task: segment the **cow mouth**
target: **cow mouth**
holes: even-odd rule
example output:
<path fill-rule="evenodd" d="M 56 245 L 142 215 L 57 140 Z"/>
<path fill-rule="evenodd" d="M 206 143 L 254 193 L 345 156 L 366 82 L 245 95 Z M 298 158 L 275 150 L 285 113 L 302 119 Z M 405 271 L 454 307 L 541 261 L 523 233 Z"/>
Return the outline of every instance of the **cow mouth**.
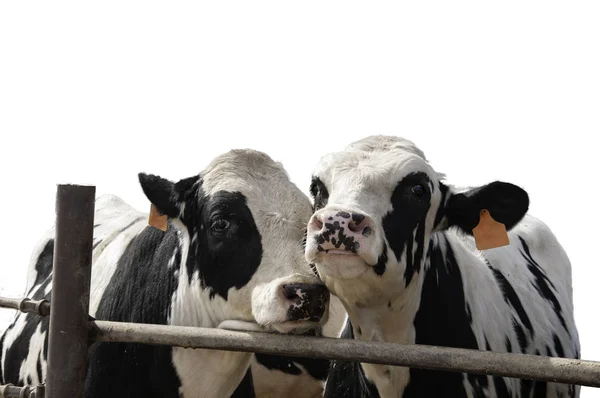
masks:
<path fill-rule="evenodd" d="M 308 331 L 317 327 L 320 326 L 321 322 L 308 320 L 292 320 L 281 323 L 271 324 L 272 330 L 282 334 L 303 334 Z"/>
<path fill-rule="evenodd" d="M 314 263 L 320 275 L 325 278 L 342 279 L 353 279 L 358 278 L 373 268 L 362 255 L 350 251 L 338 250 L 329 250 L 327 253 L 323 252 L 318 253 L 314 261 Z"/>
<path fill-rule="evenodd" d="M 222 329 L 236 331 L 247 331 L 288 334 L 302 334 L 320 326 L 322 322 L 306 320 L 292 320 L 278 323 L 274 323 L 267 325 L 262 325 L 256 322 L 239 320 L 225 320 L 220 323 L 217 328 Z"/>
<path fill-rule="evenodd" d="M 355 252 L 346 250 L 336 249 L 330 249 L 320 253 L 322 255 L 331 255 L 350 256 L 360 256 Z"/>
<path fill-rule="evenodd" d="M 305 256 L 308 261 L 315 265 L 320 275 L 336 279 L 354 279 L 368 272 L 378 265 L 379 257 L 379 252 L 382 250 L 379 243 L 371 245 L 367 248 L 358 248 L 358 250 L 350 250 L 332 247 L 328 249 L 321 249 L 315 242 L 307 247 Z"/>

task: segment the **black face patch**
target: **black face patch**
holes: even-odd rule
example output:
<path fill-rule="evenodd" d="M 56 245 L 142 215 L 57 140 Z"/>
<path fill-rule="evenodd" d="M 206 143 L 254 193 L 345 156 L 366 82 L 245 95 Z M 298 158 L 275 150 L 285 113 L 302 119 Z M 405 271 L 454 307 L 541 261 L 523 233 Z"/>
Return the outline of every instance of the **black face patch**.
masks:
<path fill-rule="evenodd" d="M 246 285 L 258 269 L 262 259 L 262 248 L 261 237 L 251 212 L 247 205 L 245 196 L 238 192 L 219 191 L 210 196 L 204 196 L 200 188 L 196 199 L 187 199 L 183 221 L 188 228 L 191 237 L 196 237 L 190 248 L 186 266 L 190 283 L 194 273 L 198 272 L 203 285 L 211 290 L 211 297 L 217 294 L 226 299 L 230 288 L 234 287 L 238 289 Z"/>
<path fill-rule="evenodd" d="M 175 183 L 155 175 L 140 173 L 139 178 L 144 193 L 160 212 L 172 218 L 179 218 L 187 228 L 191 241 L 185 265 L 190 284 L 196 274 L 204 287 L 210 289 L 211 298 L 217 294 L 226 299 L 230 288 L 240 288 L 248 283 L 261 263 L 262 255 L 261 237 L 247 203 L 244 195 L 239 192 L 220 191 L 207 195 L 202 188 L 203 181 L 200 175 L 182 179 Z"/>
<path fill-rule="evenodd" d="M 406 175 L 397 185 L 392 195 L 391 200 L 393 210 L 383 218 L 382 223 L 386 239 L 399 262 L 405 249 L 407 254 L 405 276 L 407 286 L 410 282 L 414 273 L 419 271 L 423 259 L 425 234 L 425 219 L 430 206 L 431 194 L 429 177 L 423 172 Z M 414 186 L 419 186 L 418 195 L 414 191 Z M 416 252 L 413 257 L 413 245 L 417 245 Z"/>
<path fill-rule="evenodd" d="M 313 198 L 314 202 L 314 212 L 326 206 L 329 198 L 329 193 L 327 189 L 319 177 L 313 176 L 310 187 L 310 193 Z"/>

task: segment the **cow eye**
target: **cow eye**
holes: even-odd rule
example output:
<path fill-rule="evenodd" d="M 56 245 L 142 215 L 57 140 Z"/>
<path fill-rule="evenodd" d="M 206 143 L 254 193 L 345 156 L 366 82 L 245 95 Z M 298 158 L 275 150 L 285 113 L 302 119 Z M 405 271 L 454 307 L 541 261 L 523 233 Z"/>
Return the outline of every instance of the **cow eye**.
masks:
<path fill-rule="evenodd" d="M 224 231 L 228 229 L 230 225 L 230 222 L 225 219 L 220 218 L 214 221 L 211 225 L 211 229 L 215 231 Z"/>
<path fill-rule="evenodd" d="M 421 196 L 425 193 L 425 190 L 423 186 L 419 184 L 420 185 L 417 185 L 413 186 L 411 190 L 413 194 L 420 197 Z"/>

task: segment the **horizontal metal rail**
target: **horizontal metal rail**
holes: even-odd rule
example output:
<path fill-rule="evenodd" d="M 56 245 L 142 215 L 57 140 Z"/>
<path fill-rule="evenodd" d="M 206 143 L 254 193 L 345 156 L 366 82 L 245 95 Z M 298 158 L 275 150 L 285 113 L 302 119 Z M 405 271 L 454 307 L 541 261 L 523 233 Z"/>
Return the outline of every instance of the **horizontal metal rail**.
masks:
<path fill-rule="evenodd" d="M 18 310 L 22 312 L 30 313 L 34 313 L 41 316 L 48 316 L 50 313 L 50 305 L 49 301 L 45 300 L 39 300 L 35 301 L 28 298 L 12 298 L 0 297 L 0 308 L 9 308 Z"/>
<path fill-rule="evenodd" d="M 90 321 L 90 337 L 91 341 L 114 342 L 134 342 L 155 345 L 166 345 L 190 348 L 200 348 L 262 353 L 287 356 L 332 359 L 418 368 L 510 377 L 525 379 L 600 387 L 600 362 L 583 360 L 511 353 L 504 353 L 446 347 L 382 342 L 370 342 L 346 339 L 275 334 L 271 333 L 231 331 L 222 329 L 100 321 Z"/>
<path fill-rule="evenodd" d="M 45 398 L 45 385 L 29 386 L 20 387 L 9 384 L 7 385 L 0 385 L 0 398 Z"/>
<path fill-rule="evenodd" d="M 108 342 L 134 342 L 146 344 L 239 351 L 312 358 L 333 359 L 418 368 L 499 376 L 600 387 L 600 362 L 594 361 L 511 353 L 504 353 L 436 346 L 379 342 L 368 342 L 356 340 L 285 335 L 271 333 L 231 331 L 222 329 L 100 321 L 90 321 L 90 340 Z M 38 314 L 44 316 L 49 314 L 50 304 L 47 300 L 13 299 L 0 297 L 0 306 Z M 19 397 L 21 387 L 0 386 L 0 398 Z"/>

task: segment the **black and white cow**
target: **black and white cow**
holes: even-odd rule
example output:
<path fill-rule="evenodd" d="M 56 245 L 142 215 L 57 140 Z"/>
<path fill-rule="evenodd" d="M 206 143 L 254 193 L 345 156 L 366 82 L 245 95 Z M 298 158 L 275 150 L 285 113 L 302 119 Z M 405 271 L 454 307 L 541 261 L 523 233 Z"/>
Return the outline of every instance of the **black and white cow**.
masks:
<path fill-rule="evenodd" d="M 311 186 L 316 211 L 309 223 L 305 258 L 313 263 L 332 294 L 340 298 L 348 314 L 348 321 L 341 337 L 373 341 L 422 344 L 574 358 L 580 357 L 579 338 L 573 315 L 571 264 L 565 252 L 549 228 L 542 222 L 527 214 L 530 199 L 524 190 L 512 184 L 497 181 L 477 188 L 461 191 L 442 182 L 443 176 L 432 168 L 421 151 L 411 141 L 391 136 L 371 136 L 353 143 L 342 151 L 325 155 L 314 169 Z M 332 365 L 325 393 L 326 397 L 574 397 L 579 396 L 579 386 L 526 381 L 517 379 L 376 365 L 338 362 Z M 476 249 L 472 231 L 478 223 L 481 209 L 487 209 L 495 220 L 504 224 L 509 232 L 510 245 L 482 251 Z"/>
<path fill-rule="evenodd" d="M 312 213 L 311 201 L 289 180 L 284 168 L 262 152 L 250 150 L 233 150 L 214 159 L 201 174 L 175 182 L 157 176 L 140 173 L 139 180 L 145 196 L 169 219 L 167 232 L 148 226 L 148 216 L 134 209 L 115 196 L 102 196 L 96 200 L 90 305 L 90 315 L 100 320 L 207 327 L 272 330 L 285 333 L 319 329 L 328 316 L 329 293 L 304 258 L 303 251 L 306 224 Z M 85 397 L 227 397 L 231 395 L 240 397 L 253 396 L 250 366 L 254 354 L 213 350 L 188 349 L 135 344 L 95 343 L 90 348 Z M 49 317 L 41 318 L 31 314 L 18 314 L 0 339 L 0 382 L 18 385 L 39 383 L 45 381 Z M 328 368 L 327 361 L 313 361 L 306 365 L 302 360 L 262 355 L 260 360 L 251 366 L 263 376 L 253 379 L 259 390 L 292 384 L 286 377 L 294 378 Z M 39 243 L 33 253 L 25 295 L 34 299 L 51 298 L 54 233 L 53 228 Z M 302 379 L 306 388 L 315 387 L 321 394 L 324 375 Z M 287 372 L 266 372 L 265 364 L 287 364 Z"/>

